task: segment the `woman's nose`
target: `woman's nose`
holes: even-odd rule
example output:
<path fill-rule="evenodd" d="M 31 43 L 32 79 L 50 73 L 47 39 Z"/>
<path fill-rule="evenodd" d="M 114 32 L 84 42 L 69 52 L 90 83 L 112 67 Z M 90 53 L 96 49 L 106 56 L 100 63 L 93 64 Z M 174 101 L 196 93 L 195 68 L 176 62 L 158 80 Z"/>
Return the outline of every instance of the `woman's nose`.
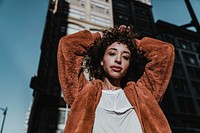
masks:
<path fill-rule="evenodd" d="M 115 61 L 117 64 L 121 64 L 121 56 L 119 55 L 117 55 L 115 59 Z"/>

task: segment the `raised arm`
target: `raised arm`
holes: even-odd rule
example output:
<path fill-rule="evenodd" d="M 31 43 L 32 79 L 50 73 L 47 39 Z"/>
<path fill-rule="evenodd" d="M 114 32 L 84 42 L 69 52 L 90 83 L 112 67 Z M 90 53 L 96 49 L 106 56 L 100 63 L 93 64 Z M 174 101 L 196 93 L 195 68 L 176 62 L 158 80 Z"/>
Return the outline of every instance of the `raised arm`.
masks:
<path fill-rule="evenodd" d="M 172 72 L 174 63 L 174 47 L 172 44 L 151 38 L 145 37 L 139 43 L 138 41 L 138 46 L 145 51 L 145 56 L 147 57 L 150 62 L 147 63 L 145 69 L 143 76 L 138 80 L 137 85 L 141 85 L 147 89 L 151 91 L 152 94 L 155 98 L 157 102 L 159 102 L 163 96 L 165 92 L 171 77 Z"/>
<path fill-rule="evenodd" d="M 86 78 L 85 78 L 81 68 L 83 59 L 86 52 L 89 46 L 94 40 L 96 38 L 100 36 L 98 33 L 92 35 L 89 31 L 85 30 L 84 30 L 61 38 L 59 43 L 58 50 L 57 59 L 58 57 L 58 72 L 60 84 L 63 92 L 64 98 L 66 102 L 67 103 L 71 105 L 73 103 L 74 99 L 79 91 L 80 91 L 87 82 Z"/>

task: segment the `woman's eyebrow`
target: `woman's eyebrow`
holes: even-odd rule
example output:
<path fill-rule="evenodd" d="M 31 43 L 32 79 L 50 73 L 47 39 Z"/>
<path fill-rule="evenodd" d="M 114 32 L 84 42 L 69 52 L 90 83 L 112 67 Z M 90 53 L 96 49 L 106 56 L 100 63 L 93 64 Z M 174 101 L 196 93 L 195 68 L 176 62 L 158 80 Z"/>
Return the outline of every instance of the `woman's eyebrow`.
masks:
<path fill-rule="evenodd" d="M 107 50 L 112 50 L 117 51 L 117 49 L 115 48 L 110 48 Z"/>

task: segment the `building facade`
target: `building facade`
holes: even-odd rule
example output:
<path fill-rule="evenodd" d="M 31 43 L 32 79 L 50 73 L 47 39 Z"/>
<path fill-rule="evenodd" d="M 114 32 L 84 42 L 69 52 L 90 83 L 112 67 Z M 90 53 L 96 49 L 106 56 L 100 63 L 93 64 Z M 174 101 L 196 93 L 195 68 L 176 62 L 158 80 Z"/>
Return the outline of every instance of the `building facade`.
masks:
<path fill-rule="evenodd" d="M 100 31 L 101 30 L 108 27 L 113 27 L 113 20 L 112 5 L 112 1 L 110 0 L 67 0 L 67 1 L 69 4 L 69 13 L 67 21 L 68 21 L 67 32 L 66 34 L 71 34 L 78 31 L 85 29 L 89 30 L 92 32 Z"/>
<path fill-rule="evenodd" d="M 40 60 L 37 73 L 31 80 L 30 86 L 33 90 L 33 100 L 28 123 L 28 128 L 27 133 L 62 133 L 65 123 L 65 117 L 66 111 L 65 109 L 66 105 L 63 99 L 58 78 L 57 65 L 57 49 L 59 41 L 61 37 L 66 35 L 67 23 L 67 19 L 69 12 L 69 3 L 63 0 L 51 0 L 48 9 L 46 18 L 46 22 L 43 35 L 41 46 L 41 53 Z"/>
<path fill-rule="evenodd" d="M 113 0 L 113 13 L 114 25 L 119 25 L 123 24 L 128 25 L 133 25 L 136 33 L 138 33 L 141 37 L 145 35 L 146 36 L 152 36 L 154 32 L 154 22 L 151 7 L 152 9 L 151 2 L 148 0 Z"/>
<path fill-rule="evenodd" d="M 200 39 L 197 33 L 193 31 L 187 30 L 171 24 L 159 20 L 156 24 L 156 28 L 158 32 L 156 36 L 158 39 L 172 43 L 175 47 L 175 56 L 176 54 L 175 60 L 173 74 L 169 85 L 167 91 L 161 104 L 163 110 L 166 115 L 172 129 L 174 133 L 195 133 L 200 132 L 200 74 L 200 64 L 198 47 L 200 46 Z"/>

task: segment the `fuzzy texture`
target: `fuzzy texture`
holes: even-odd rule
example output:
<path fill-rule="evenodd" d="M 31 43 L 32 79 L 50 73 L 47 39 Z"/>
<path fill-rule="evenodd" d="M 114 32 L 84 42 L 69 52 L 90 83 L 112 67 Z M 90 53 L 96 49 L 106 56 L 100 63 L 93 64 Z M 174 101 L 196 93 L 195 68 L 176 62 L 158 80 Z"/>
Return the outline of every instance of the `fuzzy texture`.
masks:
<path fill-rule="evenodd" d="M 95 115 L 95 111 L 100 99 L 102 91 L 102 80 L 95 80 L 91 82 L 87 81 L 84 76 L 81 68 L 84 54 L 87 50 L 94 39 L 100 36 L 98 33 L 92 35 L 89 31 L 85 30 L 74 34 L 63 37 L 60 41 L 58 51 L 58 67 L 59 79 L 66 103 L 71 105 L 71 109 L 69 113 L 65 129 L 65 133 L 91 133 L 93 127 Z M 141 78 L 136 82 L 131 81 L 126 84 L 124 91 L 129 101 L 134 107 L 141 124 L 144 133 L 171 133 L 171 129 L 165 116 L 160 108 L 158 103 L 162 98 L 165 92 L 169 82 L 172 72 L 174 61 L 174 48 L 171 44 L 158 40 L 146 37 L 141 40 L 136 40 L 139 47 L 145 51 L 145 56 L 151 61 L 145 66 L 145 70 Z"/>

